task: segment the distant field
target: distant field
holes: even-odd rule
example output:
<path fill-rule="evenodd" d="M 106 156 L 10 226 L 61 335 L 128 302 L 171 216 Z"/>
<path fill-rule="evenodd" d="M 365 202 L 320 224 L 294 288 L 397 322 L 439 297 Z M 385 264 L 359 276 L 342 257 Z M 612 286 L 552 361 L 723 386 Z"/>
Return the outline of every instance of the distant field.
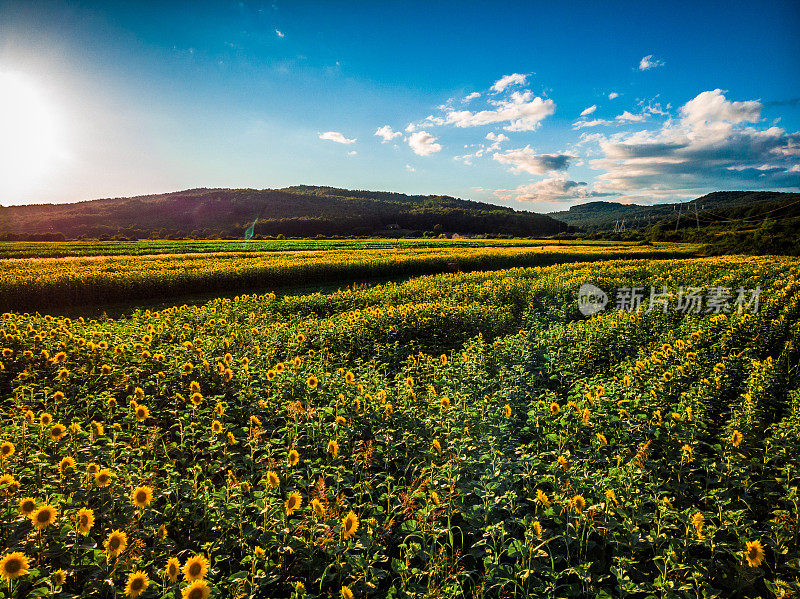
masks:
<path fill-rule="evenodd" d="M 294 251 L 191 253 L 183 252 L 179 255 L 161 255 L 79 256 L 72 259 L 0 259 L 0 309 L 16 311 L 52 310 L 124 302 L 150 301 L 162 299 L 177 300 L 195 294 L 216 293 L 221 295 L 302 285 L 319 285 L 336 281 L 356 281 L 381 277 L 400 277 L 451 271 L 491 270 L 519 266 L 542 266 L 560 263 L 627 258 L 685 258 L 697 255 L 697 246 L 669 244 L 646 247 L 619 244 L 611 245 L 594 244 L 555 246 L 550 242 L 531 242 L 527 241 L 493 242 L 504 247 L 487 247 L 478 242 L 467 242 L 453 246 L 442 242 L 436 247 L 338 249 L 334 252 L 313 249 L 333 249 L 324 242 L 305 241 L 307 249 L 299 249 L 304 241 L 298 241 Z"/>
<path fill-rule="evenodd" d="M 624 243 L 604 241 L 561 241 L 549 239 L 448 239 L 411 238 L 393 239 L 371 238 L 367 239 L 340 239 L 232 240 L 149 240 L 122 242 L 116 241 L 21 242 L 0 242 L 0 259 L 15 258 L 52 258 L 76 256 L 110 256 L 133 255 L 232 252 L 260 252 L 359 249 L 382 249 L 399 248 L 403 249 L 453 247 L 519 247 L 553 245 L 624 245 Z"/>

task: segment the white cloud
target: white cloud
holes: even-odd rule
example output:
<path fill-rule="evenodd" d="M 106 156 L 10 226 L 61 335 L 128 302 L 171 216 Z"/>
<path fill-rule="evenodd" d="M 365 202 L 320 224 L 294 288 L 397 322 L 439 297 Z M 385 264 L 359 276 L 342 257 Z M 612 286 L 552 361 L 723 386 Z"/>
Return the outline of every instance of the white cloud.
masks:
<path fill-rule="evenodd" d="M 581 112 L 579 116 L 583 117 L 592 114 L 597 109 L 597 105 L 592 105 Z"/>
<path fill-rule="evenodd" d="M 612 92 L 608 94 L 608 98 L 612 100 L 620 96 L 620 94 L 616 92 Z"/>
<path fill-rule="evenodd" d="M 560 171 L 566 170 L 569 166 L 569 162 L 576 157 L 568 154 L 538 154 L 529 146 L 517 149 L 509 150 L 504 153 L 494 153 L 492 158 L 496 161 L 510 166 L 510 171 L 519 174 L 524 172 L 536 175 L 543 175 L 549 172 Z"/>
<path fill-rule="evenodd" d="M 610 195 L 589 190 L 586 183 L 569 180 L 562 176 L 556 176 L 529 184 L 519 186 L 515 189 L 499 189 L 494 191 L 495 196 L 504 200 L 515 200 L 521 202 L 562 202 L 579 200 Z"/>
<path fill-rule="evenodd" d="M 437 143 L 436 144 L 437 138 L 425 131 L 418 131 L 410 135 L 408 139 L 408 143 L 411 148 L 417 155 L 426 156 L 440 151 L 443 147 Z"/>
<path fill-rule="evenodd" d="M 357 153 L 357 151 L 353 150 L 347 153 L 349 154 L 347 155 L 351 156 L 355 156 Z"/>
<path fill-rule="evenodd" d="M 800 176 L 795 169 L 799 159 L 792 153 L 800 144 L 800 132 L 790 133 L 779 127 L 758 128 L 750 124 L 760 121 L 762 105 L 759 101 L 736 102 L 727 100 L 720 89 L 702 92 L 682 106 L 680 120 L 669 119 L 656 131 L 643 130 L 594 138 L 603 156 L 590 161 L 591 167 L 605 172 L 598 176 L 594 190 L 649 197 L 679 196 L 715 188 L 741 188 L 754 187 L 779 189 L 800 187 Z"/>
<path fill-rule="evenodd" d="M 280 38 L 284 38 L 285 36 L 285 34 L 279 30 L 277 29 L 275 29 L 275 31 L 276 35 Z"/>
<path fill-rule="evenodd" d="M 681 109 L 681 113 L 685 122 L 696 124 L 705 122 L 724 121 L 732 123 L 755 122 L 759 120 L 762 107 L 761 103 L 757 101 L 729 102 L 725 98 L 721 89 L 703 92 L 685 104 Z"/>
<path fill-rule="evenodd" d="M 416 129 L 416 125 L 413 123 L 409 123 L 405 129 L 406 132 L 414 132 Z"/>
<path fill-rule="evenodd" d="M 472 127 L 505 122 L 509 123 L 503 128 L 508 131 L 534 131 L 540 126 L 540 122 L 555 112 L 556 104 L 550 99 L 545 100 L 540 97 L 534 97 L 530 91 L 513 92 L 508 100 L 491 101 L 497 109 L 474 112 L 467 110 L 456 111 L 452 110 L 446 113 L 444 118 L 428 116 L 427 122 L 437 125 L 451 124 L 461 128 Z"/>
<path fill-rule="evenodd" d="M 342 133 L 334 131 L 329 131 L 318 135 L 319 139 L 332 141 L 337 143 L 346 144 L 350 144 L 355 142 L 357 138 L 350 139 L 346 138 Z"/>
<path fill-rule="evenodd" d="M 612 125 L 616 123 L 613 121 L 602 119 L 596 119 L 592 120 L 580 120 L 573 123 L 573 129 L 577 130 L 582 128 L 586 128 L 598 126 Z"/>
<path fill-rule="evenodd" d="M 409 164 L 406 164 L 405 167 L 408 171 L 413 172 L 414 172 L 417 170 Z"/>
<path fill-rule="evenodd" d="M 654 59 L 652 54 L 644 57 L 641 60 L 638 68 L 643 71 L 662 66 L 665 64 L 662 60 Z"/>
<path fill-rule="evenodd" d="M 466 96 L 462 99 L 462 103 L 467 103 L 474 99 L 478 98 L 482 95 L 481 94 L 477 92 L 472 92 Z"/>
<path fill-rule="evenodd" d="M 622 122 L 643 122 L 648 117 L 644 114 L 633 114 L 626 110 L 621 114 L 615 117 L 615 120 Z"/>
<path fill-rule="evenodd" d="M 385 125 L 380 127 L 375 131 L 374 135 L 382 137 L 383 143 L 388 142 L 397 137 L 402 136 L 402 133 L 398 131 L 397 132 L 393 131 L 389 125 Z"/>
<path fill-rule="evenodd" d="M 499 93 L 503 91 L 511 85 L 526 85 L 527 75 L 516 73 L 504 76 L 492 85 L 491 90 Z"/>

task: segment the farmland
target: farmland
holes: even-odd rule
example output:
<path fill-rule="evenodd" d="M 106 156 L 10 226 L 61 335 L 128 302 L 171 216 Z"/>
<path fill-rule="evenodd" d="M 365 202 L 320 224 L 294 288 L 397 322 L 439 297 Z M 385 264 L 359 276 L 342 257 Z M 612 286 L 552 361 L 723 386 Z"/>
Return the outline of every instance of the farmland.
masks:
<path fill-rule="evenodd" d="M 22 243 L 19 252 L 25 258 L 0 260 L 0 309 L 30 310 L 59 309 L 124 301 L 182 298 L 194 294 L 250 292 L 255 289 L 269 290 L 277 287 L 363 280 L 378 277 L 402 277 L 455 270 L 494 269 L 522 265 L 532 266 L 584 260 L 603 260 L 616 257 L 656 257 L 664 259 L 696 255 L 697 245 L 664 243 L 653 246 L 636 246 L 629 244 L 588 243 L 559 246 L 544 242 L 514 241 L 496 242 L 486 245 L 481 241 L 442 240 L 431 247 L 406 247 L 380 242 L 377 247 L 370 241 L 346 242 L 342 249 L 334 242 L 310 242 L 305 246 L 298 241 L 292 251 L 217 252 L 147 253 L 164 247 L 145 243 L 138 246 L 145 255 L 90 256 L 85 248 L 71 244 L 44 244 L 49 251 L 68 255 L 61 258 L 39 258 L 37 248 Z M 227 242 L 217 242 L 216 248 L 230 246 Z M 18 244 L 5 244 L 4 248 L 19 248 Z M 179 247 L 195 247 L 189 242 L 183 242 Z M 108 249 L 100 246 L 95 251 Z"/>
<path fill-rule="evenodd" d="M 501 269 L 526 260 L 525 248 L 476 248 L 456 255 L 475 272 L 438 274 L 326 293 L 300 295 L 246 294 L 160 310 L 136 309 L 126 317 L 93 319 L 10 312 L 0 320 L 0 444 L 0 560 L 13 558 L 28 572 L 8 579 L 0 590 L 5 596 L 168 597 L 618 597 L 788 596 L 799 589 L 800 563 L 797 486 L 800 457 L 800 287 L 797 258 L 658 258 L 658 248 L 627 248 L 594 254 L 590 248 L 567 249 L 559 262 Z M 760 309 L 680 312 L 672 296 L 665 310 L 602 311 L 588 319 L 578 311 L 577 289 L 584 282 L 603 288 L 654 287 L 761 288 Z M 74 268 L 72 279 L 100 277 L 91 264 L 124 264 L 130 279 L 151 285 L 165 258 L 39 262 L 43 271 L 6 269 L 3 280 L 49 281 L 46 268 Z M 433 261 L 452 262 L 454 254 L 436 248 L 361 255 L 408 265 L 407 275 Z M 285 256 L 287 279 L 300 277 L 319 254 Z M 217 272 L 269 258 L 208 256 Z M 373 271 L 343 250 L 334 255 L 349 262 L 342 275 Z M 335 256 L 322 253 L 320 269 L 335 269 Z M 178 276 L 168 292 L 194 280 Z"/>

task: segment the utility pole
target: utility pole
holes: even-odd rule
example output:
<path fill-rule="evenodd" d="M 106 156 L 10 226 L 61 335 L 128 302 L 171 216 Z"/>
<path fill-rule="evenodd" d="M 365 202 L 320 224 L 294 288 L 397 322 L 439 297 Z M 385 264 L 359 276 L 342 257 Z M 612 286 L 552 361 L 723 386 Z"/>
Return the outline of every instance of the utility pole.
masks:
<path fill-rule="evenodd" d="M 679 225 L 681 214 L 681 212 L 682 204 L 679 204 L 678 207 L 678 217 L 676 223 L 675 231 L 677 234 L 677 232 Z"/>
<path fill-rule="evenodd" d="M 697 229 L 699 232 L 699 216 L 697 206 L 697 204 L 694 205 L 695 210 L 696 220 Z"/>

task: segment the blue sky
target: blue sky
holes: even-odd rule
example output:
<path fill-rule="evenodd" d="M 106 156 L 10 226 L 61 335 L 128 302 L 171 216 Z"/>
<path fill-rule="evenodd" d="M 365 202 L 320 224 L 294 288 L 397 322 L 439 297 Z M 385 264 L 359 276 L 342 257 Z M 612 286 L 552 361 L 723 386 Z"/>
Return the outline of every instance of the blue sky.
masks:
<path fill-rule="evenodd" d="M 649 203 L 689 199 L 716 189 L 800 190 L 800 10 L 796 2 L 689 3 L 371 2 L 0 2 L 0 204 L 64 202 L 201 187 L 277 187 L 306 184 L 451 195 L 546 213 L 596 199 Z"/>

